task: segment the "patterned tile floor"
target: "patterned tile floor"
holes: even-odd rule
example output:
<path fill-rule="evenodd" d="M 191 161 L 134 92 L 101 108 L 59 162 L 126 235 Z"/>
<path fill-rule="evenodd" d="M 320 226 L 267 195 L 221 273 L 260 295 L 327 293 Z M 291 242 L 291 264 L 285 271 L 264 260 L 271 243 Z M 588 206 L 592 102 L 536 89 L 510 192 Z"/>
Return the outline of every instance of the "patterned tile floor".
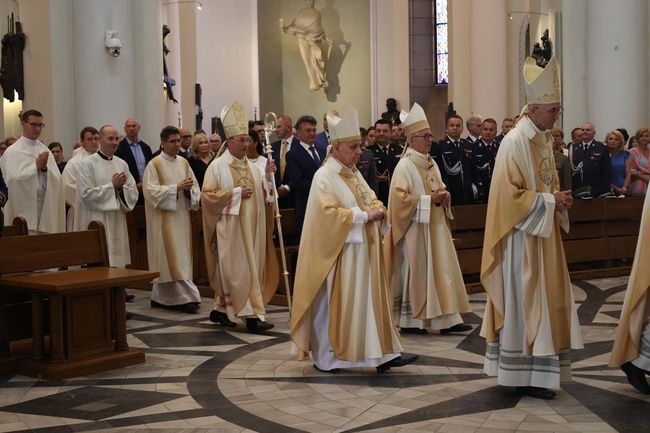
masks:
<path fill-rule="evenodd" d="M 206 298 L 198 316 L 149 308 L 148 292 L 133 291 L 137 300 L 126 307 L 134 316 L 128 323 L 130 345 L 146 352 L 145 364 L 59 382 L 50 382 L 20 376 L 0 377 L 0 432 L 50 432 L 54 433 L 118 431 L 123 432 L 398 432 L 482 433 L 513 432 L 650 432 L 650 396 L 641 395 L 628 385 L 621 370 L 606 368 L 622 304 L 627 277 L 575 282 L 574 287 L 586 349 L 572 353 L 574 381 L 564 385 L 555 400 L 545 401 L 518 396 L 513 389 L 498 386 L 495 379 L 484 376 L 482 369 L 485 342 L 478 334 L 486 295 L 472 295 L 473 313 L 464 317 L 475 329 L 462 335 L 405 335 L 402 340 L 406 352 L 420 354 L 419 362 L 378 376 L 374 369 L 355 369 L 333 374 L 319 372 L 308 362 L 298 362 L 292 354 L 288 337 L 289 319 L 287 308 L 271 307 L 267 319 L 277 326 L 266 336 L 250 335 L 241 324 L 235 329 L 225 329 L 206 320 L 212 301 Z"/>

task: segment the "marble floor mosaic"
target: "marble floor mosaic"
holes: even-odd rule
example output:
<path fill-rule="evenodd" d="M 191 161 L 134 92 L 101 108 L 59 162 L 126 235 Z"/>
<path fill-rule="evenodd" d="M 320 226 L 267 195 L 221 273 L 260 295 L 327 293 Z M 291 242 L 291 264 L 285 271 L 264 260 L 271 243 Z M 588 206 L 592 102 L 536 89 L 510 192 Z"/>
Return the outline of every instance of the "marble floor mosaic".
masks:
<path fill-rule="evenodd" d="M 573 352 L 573 381 L 564 385 L 554 400 L 544 401 L 518 395 L 513 388 L 502 387 L 482 372 L 485 341 L 478 335 L 485 302 L 484 293 L 470 296 L 474 312 L 463 317 L 474 329 L 459 335 L 404 335 L 401 340 L 406 352 L 420 354 L 418 362 L 380 375 L 373 369 L 351 369 L 335 374 L 319 372 L 308 362 L 298 362 L 291 352 L 288 309 L 270 306 L 267 320 L 276 326 L 268 335 L 251 335 L 241 323 L 237 328 L 225 328 L 208 321 L 211 299 L 204 299 L 199 316 L 149 308 L 149 292 L 133 291 L 137 300 L 126 307 L 133 317 L 128 323 L 130 345 L 146 353 L 145 364 L 59 382 L 46 381 L 20 376 L 0 377 L 0 432 L 60 433 L 117 431 L 122 432 L 429 432 L 448 433 L 547 432 L 650 432 L 650 396 L 640 394 L 628 384 L 622 371 L 606 367 L 622 305 L 627 277 L 574 282 L 574 290 L 586 349 Z"/>

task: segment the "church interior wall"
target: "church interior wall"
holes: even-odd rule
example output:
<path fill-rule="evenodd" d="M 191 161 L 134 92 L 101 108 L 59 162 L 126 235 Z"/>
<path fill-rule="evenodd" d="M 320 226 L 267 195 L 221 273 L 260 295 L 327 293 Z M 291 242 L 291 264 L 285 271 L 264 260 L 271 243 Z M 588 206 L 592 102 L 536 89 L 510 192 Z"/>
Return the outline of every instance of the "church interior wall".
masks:
<path fill-rule="evenodd" d="M 44 142 L 61 141 L 68 159 L 79 130 L 87 125 L 115 124 L 121 132 L 124 120 L 133 115 L 142 122 L 142 138 L 156 148 L 160 128 L 167 123 L 195 128 L 194 84 L 202 84 L 203 129 L 210 130 L 210 118 L 219 114 L 223 106 L 238 100 L 246 107 L 248 118 L 261 118 L 266 111 L 287 112 L 295 117 L 306 112 L 320 120 L 323 110 L 333 107 L 343 112 L 352 104 L 359 109 L 361 125 L 370 124 L 383 111 L 386 98 L 395 96 L 402 110 L 411 107 L 410 88 L 409 0 L 364 0 L 360 2 L 316 1 L 315 8 L 323 10 L 326 31 L 352 43 L 339 72 L 340 92 L 333 101 L 325 91 L 293 90 L 305 89 L 306 75 L 294 38 L 280 33 L 277 20 L 281 16 L 288 22 L 305 3 L 301 0 L 206 0 L 200 12 L 193 3 L 163 5 L 164 0 L 117 0 L 109 3 L 101 0 L 0 0 L 0 15 L 18 11 L 28 40 L 24 53 L 26 97 L 22 104 L 3 105 L 0 124 L 1 136 L 20 133 L 19 108 L 39 108 L 45 116 Z M 521 109 L 522 28 L 530 24 L 530 45 L 538 41 L 544 29 L 548 29 L 562 67 L 564 117 L 561 124 L 567 131 L 587 120 L 596 123 L 598 134 L 621 125 L 631 131 L 648 122 L 650 35 L 644 23 L 650 18 L 650 9 L 645 0 L 629 0 L 624 8 L 604 0 L 502 0 L 490 4 L 491 10 L 480 0 L 456 0 L 449 2 L 450 42 L 450 79 L 447 98 L 464 118 L 474 113 L 499 118 L 516 115 Z M 171 78 L 175 78 L 174 95 L 180 104 L 171 103 L 162 90 L 161 25 L 168 24 L 172 32 L 165 41 L 172 52 L 166 57 Z M 111 57 L 104 46 L 104 31 L 116 30 L 123 45 L 120 57 Z M 258 41 L 270 42 L 283 50 L 281 55 Z M 499 23 L 481 27 L 481 15 Z M 282 69 L 281 87 L 277 81 L 277 67 Z M 346 51 L 345 45 L 338 45 L 339 55 Z M 506 19 L 510 10 L 530 13 L 517 13 Z M 340 20 L 332 31 L 333 18 Z M 483 44 L 476 43 L 486 33 Z M 6 33 L 6 21 L 0 27 Z"/>

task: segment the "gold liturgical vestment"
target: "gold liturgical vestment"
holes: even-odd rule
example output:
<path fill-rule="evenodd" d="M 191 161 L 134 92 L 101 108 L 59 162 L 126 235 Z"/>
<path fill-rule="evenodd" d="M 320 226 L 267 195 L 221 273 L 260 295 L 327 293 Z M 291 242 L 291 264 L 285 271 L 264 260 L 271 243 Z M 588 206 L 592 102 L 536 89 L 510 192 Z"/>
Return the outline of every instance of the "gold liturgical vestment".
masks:
<path fill-rule="evenodd" d="M 318 351 L 312 339 L 313 332 L 312 309 L 317 308 L 313 301 L 321 289 L 326 290 L 329 315 L 327 335 L 335 359 L 351 362 L 370 360 L 368 365 L 377 366 L 385 356 L 397 357 L 402 349 L 392 316 L 384 263 L 379 222 L 355 223 L 354 207 L 359 213 L 371 211 L 371 207 L 383 207 L 358 171 L 347 168 L 330 156 L 316 173 L 312 181 L 300 246 L 295 282 L 290 335 L 298 350 L 299 359 L 308 358 L 310 351 Z"/>
<path fill-rule="evenodd" d="M 265 312 L 264 304 L 268 303 L 277 289 L 279 281 L 279 268 L 274 244 L 271 237 L 273 220 L 272 208 L 266 205 L 266 200 L 273 200 L 267 193 L 267 183 L 261 170 L 251 163 L 245 157 L 240 160 L 234 158 L 227 149 L 223 155 L 212 162 L 206 171 L 202 192 L 203 221 L 207 268 L 211 287 L 215 290 L 215 307 L 228 314 L 231 318 L 256 316 L 263 320 Z M 242 186 L 248 186 L 253 189 L 253 195 L 248 199 L 242 199 Z"/>
<path fill-rule="evenodd" d="M 435 318 L 430 325 L 435 329 L 447 328 L 463 322 L 458 313 L 467 313 L 471 310 L 447 219 L 453 219 L 449 206 L 437 206 L 431 203 L 431 193 L 437 189 L 445 187 L 437 166 L 430 156 L 408 149 L 397 165 L 392 178 L 388 212 L 391 231 L 384 243 L 391 287 L 395 304 L 397 325 L 401 327 L 424 327 L 422 321 Z"/>
<path fill-rule="evenodd" d="M 638 367 L 644 370 L 650 370 L 650 327 L 648 320 L 650 316 L 650 303 L 648 299 L 648 290 L 650 286 L 650 202 L 649 195 L 646 195 L 644 205 L 636 251 L 618 327 L 616 334 L 609 365 L 614 368 L 630 361 Z"/>
<path fill-rule="evenodd" d="M 555 212 L 555 199 L 552 193 L 557 191 L 559 186 L 548 132 L 541 132 L 525 114 L 503 140 L 497 156 L 488 205 L 481 271 L 481 281 L 488 295 L 481 333 L 488 341 L 485 370 L 488 374 L 497 376 L 501 385 L 559 388 L 560 380 L 570 380 L 569 348 L 582 348 L 582 341 L 560 231 L 561 224 L 568 231 L 568 220 L 565 212 Z"/>

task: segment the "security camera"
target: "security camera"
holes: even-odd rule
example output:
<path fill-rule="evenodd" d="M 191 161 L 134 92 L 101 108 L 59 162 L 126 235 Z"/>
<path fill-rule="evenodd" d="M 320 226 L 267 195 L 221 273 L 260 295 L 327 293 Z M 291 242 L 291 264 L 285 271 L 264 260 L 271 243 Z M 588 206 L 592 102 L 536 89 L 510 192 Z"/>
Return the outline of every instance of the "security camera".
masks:
<path fill-rule="evenodd" d="M 118 36 L 117 32 L 113 31 L 105 31 L 105 45 L 108 49 L 110 54 L 114 57 L 119 57 L 122 45 L 120 39 L 116 36 Z"/>
<path fill-rule="evenodd" d="M 121 47 L 121 43 L 120 39 L 116 38 L 111 38 L 108 44 L 109 53 L 114 57 L 118 57 L 120 54 Z"/>

